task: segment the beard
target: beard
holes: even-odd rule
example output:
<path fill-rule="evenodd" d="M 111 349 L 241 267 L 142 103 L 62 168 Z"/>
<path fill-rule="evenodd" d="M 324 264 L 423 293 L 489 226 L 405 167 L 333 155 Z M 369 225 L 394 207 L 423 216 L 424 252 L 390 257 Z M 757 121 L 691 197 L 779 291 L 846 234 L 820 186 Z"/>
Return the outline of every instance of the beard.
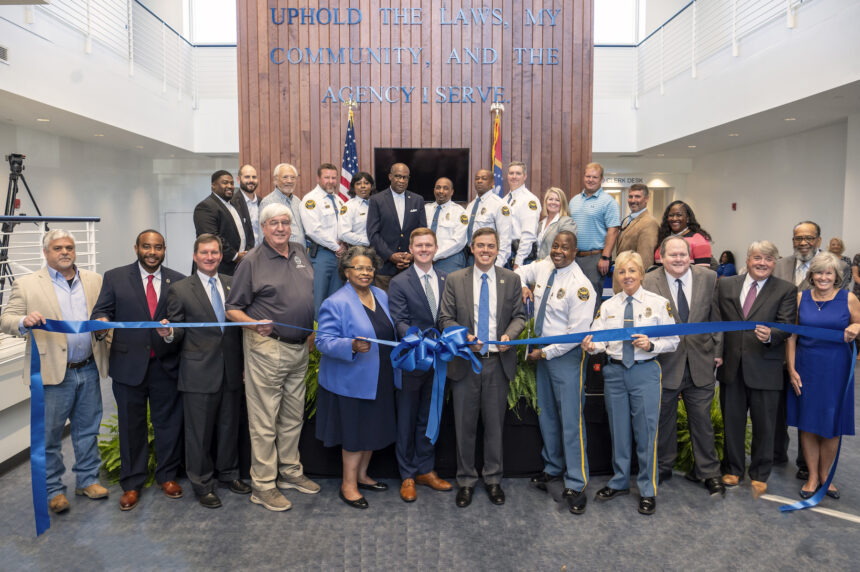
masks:
<path fill-rule="evenodd" d="M 795 258 L 803 262 L 807 262 L 811 260 L 817 253 L 817 249 L 812 249 L 806 254 L 801 254 L 795 247 L 794 252 Z"/>

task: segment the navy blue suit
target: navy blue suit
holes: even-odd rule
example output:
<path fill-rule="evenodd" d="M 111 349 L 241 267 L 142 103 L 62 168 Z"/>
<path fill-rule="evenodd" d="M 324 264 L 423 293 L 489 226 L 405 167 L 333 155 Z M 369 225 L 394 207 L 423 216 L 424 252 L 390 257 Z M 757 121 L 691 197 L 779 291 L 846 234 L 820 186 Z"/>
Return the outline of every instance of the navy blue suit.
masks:
<path fill-rule="evenodd" d="M 179 360 L 177 344 L 166 344 L 154 329 L 115 329 L 110 347 L 109 374 L 113 381 L 113 390 L 117 403 L 121 461 L 120 483 L 124 491 L 141 490 L 147 475 L 148 446 L 147 401 L 150 407 L 150 416 L 154 429 L 158 463 L 156 470 L 156 481 L 162 483 L 175 479 L 180 460 L 183 425 L 182 406 L 177 387 Z M 92 312 L 92 319 L 104 317 L 111 321 L 159 321 L 167 317 L 167 295 L 171 285 L 184 278 L 183 274 L 161 266 L 161 282 L 155 316 L 150 315 L 139 263 L 134 263 L 105 272 L 100 294 Z"/>
<path fill-rule="evenodd" d="M 434 446 L 425 435 L 429 416 L 434 372 L 431 370 L 423 373 L 411 373 L 403 372 L 400 390 L 396 392 L 397 424 L 396 455 L 402 479 L 413 478 L 419 474 L 426 474 L 433 470 L 435 457 Z M 423 287 L 414 265 L 393 278 L 389 286 L 389 307 L 399 339 L 404 336 L 409 327 L 415 326 L 423 330 L 436 326 Z M 446 273 L 436 270 L 438 284 L 437 315 L 441 295 L 444 290 Z"/>
<path fill-rule="evenodd" d="M 404 191 L 405 197 L 405 207 L 403 224 L 401 228 L 392 196 L 392 192 L 390 188 L 370 196 L 367 217 L 367 232 L 369 243 L 385 262 L 378 274 L 388 276 L 396 275 L 398 271 L 395 265 L 388 259 L 396 252 L 409 252 L 409 236 L 413 230 L 420 227 L 427 227 L 423 197 L 408 190 Z"/>

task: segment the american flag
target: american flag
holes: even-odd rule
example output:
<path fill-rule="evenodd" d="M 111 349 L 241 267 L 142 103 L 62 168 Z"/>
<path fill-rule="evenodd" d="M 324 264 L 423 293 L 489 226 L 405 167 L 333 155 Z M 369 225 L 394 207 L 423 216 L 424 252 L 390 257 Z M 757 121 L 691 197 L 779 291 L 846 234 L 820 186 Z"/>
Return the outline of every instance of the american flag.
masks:
<path fill-rule="evenodd" d="M 342 163 L 342 168 L 339 195 L 341 199 L 345 202 L 349 200 L 348 190 L 352 178 L 358 170 L 353 111 L 350 107 L 349 112 Z"/>
<path fill-rule="evenodd" d="M 493 130 L 492 158 L 495 192 L 501 197 L 503 193 L 502 158 L 500 124 L 500 119 L 501 113 L 494 113 Z"/>

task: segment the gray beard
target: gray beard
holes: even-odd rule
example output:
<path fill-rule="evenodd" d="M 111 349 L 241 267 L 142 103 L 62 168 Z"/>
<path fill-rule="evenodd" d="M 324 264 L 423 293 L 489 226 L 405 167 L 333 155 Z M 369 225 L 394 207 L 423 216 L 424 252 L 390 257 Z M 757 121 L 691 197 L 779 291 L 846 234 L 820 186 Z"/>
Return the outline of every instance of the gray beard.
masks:
<path fill-rule="evenodd" d="M 817 250 L 812 250 L 806 255 L 801 255 L 796 248 L 794 250 L 794 255 L 796 259 L 803 262 L 807 262 L 813 258 L 817 254 Z"/>

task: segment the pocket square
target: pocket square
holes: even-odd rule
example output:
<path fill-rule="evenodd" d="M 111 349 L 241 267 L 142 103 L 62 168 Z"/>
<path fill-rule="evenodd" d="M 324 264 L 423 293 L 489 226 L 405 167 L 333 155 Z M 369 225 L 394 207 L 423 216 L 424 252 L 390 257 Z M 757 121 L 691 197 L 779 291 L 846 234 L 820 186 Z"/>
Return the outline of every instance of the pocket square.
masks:
<path fill-rule="evenodd" d="M 410 212 L 412 213 L 417 212 L 418 209 L 411 209 Z"/>

